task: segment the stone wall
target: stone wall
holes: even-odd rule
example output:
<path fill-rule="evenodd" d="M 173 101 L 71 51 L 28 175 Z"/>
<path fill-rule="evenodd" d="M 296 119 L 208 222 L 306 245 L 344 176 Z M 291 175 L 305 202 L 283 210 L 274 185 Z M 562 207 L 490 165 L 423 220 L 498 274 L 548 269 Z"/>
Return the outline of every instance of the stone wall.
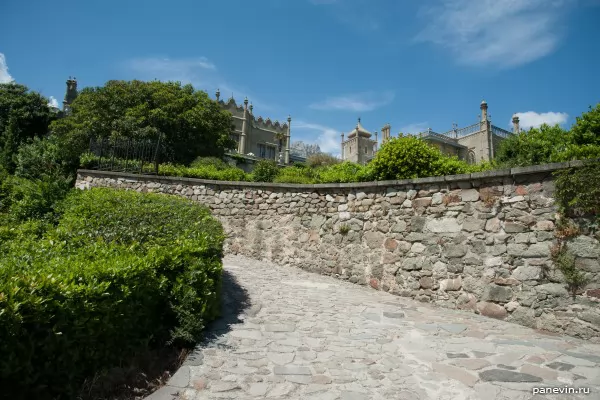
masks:
<path fill-rule="evenodd" d="M 600 245 L 597 237 L 581 236 L 570 242 L 570 248 L 577 257 L 577 263 L 591 283 L 574 298 L 569 295 L 561 273 L 554 268 L 550 258 L 550 247 L 553 243 L 556 212 L 552 171 L 569 164 L 550 165 L 454 176 L 387 182 L 344 184 L 308 185 L 221 182 L 182 178 L 143 176 L 80 170 L 76 187 L 113 187 L 148 192 L 173 193 L 206 204 L 222 222 L 228 235 L 227 251 L 333 276 L 359 284 L 451 308 L 462 309 L 536 328 L 600 342 Z"/>

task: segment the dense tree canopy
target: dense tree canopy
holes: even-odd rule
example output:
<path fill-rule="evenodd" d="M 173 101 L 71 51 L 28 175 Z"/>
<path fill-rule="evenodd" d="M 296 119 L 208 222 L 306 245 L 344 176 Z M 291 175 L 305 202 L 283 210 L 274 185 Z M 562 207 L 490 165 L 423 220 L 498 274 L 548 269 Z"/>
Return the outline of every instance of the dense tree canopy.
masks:
<path fill-rule="evenodd" d="M 20 145 L 29 139 L 42 136 L 46 134 L 51 121 L 56 118 L 56 114 L 48 107 L 48 100 L 36 92 L 29 91 L 26 86 L 14 83 L 2 83 L 0 87 L 0 164 L 11 173 L 15 170 L 17 151 Z"/>
<path fill-rule="evenodd" d="M 538 128 L 533 128 L 528 131 L 523 131 L 516 135 L 512 135 L 502 143 L 496 158 L 496 162 L 501 165 L 512 166 L 523 166 L 600 157 L 600 104 L 580 116 L 570 130 L 566 130 L 557 125 L 553 126 L 543 125 Z"/>
<path fill-rule="evenodd" d="M 443 155 L 439 150 L 419 138 L 412 136 L 401 136 L 396 138 L 392 138 L 382 146 L 368 166 L 372 179 L 379 180 L 391 180 L 466 173 L 472 171 L 475 167 L 457 159 Z"/>
<path fill-rule="evenodd" d="M 231 148 L 234 144 L 229 135 L 232 131 L 232 122 L 230 113 L 221 110 L 217 103 L 209 98 L 204 91 L 195 91 L 191 85 L 182 85 L 177 82 L 163 82 L 157 81 L 145 82 L 135 81 L 109 81 L 104 87 L 84 88 L 71 106 L 71 115 L 53 123 L 51 130 L 70 146 L 70 150 L 81 153 L 88 146 L 90 136 L 107 137 L 157 138 L 160 134 L 165 146 L 165 158 L 170 161 L 187 164 L 199 156 L 222 156 L 226 148 Z"/>

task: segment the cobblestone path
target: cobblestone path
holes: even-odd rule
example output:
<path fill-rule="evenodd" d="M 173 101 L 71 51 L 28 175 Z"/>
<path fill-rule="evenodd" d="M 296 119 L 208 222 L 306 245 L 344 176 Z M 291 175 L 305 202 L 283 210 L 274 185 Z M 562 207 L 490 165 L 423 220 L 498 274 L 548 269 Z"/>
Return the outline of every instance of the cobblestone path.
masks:
<path fill-rule="evenodd" d="M 400 399 L 414 400 L 509 399 L 600 399 L 600 346 L 568 337 L 544 335 L 528 328 L 464 312 L 438 308 L 332 278 L 236 256 L 229 256 L 224 260 L 226 273 L 225 296 L 228 300 L 225 317 L 211 326 L 210 340 L 199 346 L 197 350 L 162 389 L 150 396 L 147 400 L 184 399 L 321 399 L 325 400 Z M 589 394 L 534 394 L 534 389 L 550 388 L 578 388 L 589 390 Z"/>

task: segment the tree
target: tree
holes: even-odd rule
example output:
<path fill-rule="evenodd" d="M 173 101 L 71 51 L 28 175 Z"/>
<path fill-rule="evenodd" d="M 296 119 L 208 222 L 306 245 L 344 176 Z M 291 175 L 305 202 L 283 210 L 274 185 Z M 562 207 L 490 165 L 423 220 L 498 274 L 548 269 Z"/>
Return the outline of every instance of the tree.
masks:
<path fill-rule="evenodd" d="M 367 166 L 367 175 L 376 180 L 394 180 L 433 176 L 458 174 L 470 172 L 472 168 L 466 162 L 444 155 L 437 149 L 419 138 L 412 136 L 400 136 L 389 140 L 380 148 L 375 157 Z"/>
<path fill-rule="evenodd" d="M 329 154 L 325 153 L 316 153 L 311 155 L 306 159 L 306 163 L 309 167 L 313 168 L 329 166 L 340 164 L 342 161 Z"/>
<path fill-rule="evenodd" d="M 513 166 L 523 166 L 540 164 L 559 161 L 559 155 L 565 151 L 569 142 L 569 132 L 561 128 L 559 125 L 551 126 L 544 124 L 538 128 L 532 128 L 528 131 L 523 131 L 515 135 L 511 135 L 501 143 L 496 159 L 500 165 Z"/>
<path fill-rule="evenodd" d="M 14 83 L 0 84 L 0 163 L 9 173 L 14 171 L 16 164 L 16 153 L 21 144 L 30 139 L 47 135 L 49 123 L 56 118 L 56 114 L 48 107 L 48 100 L 38 93 L 30 91 L 26 86 Z"/>
<path fill-rule="evenodd" d="M 91 136 L 100 137 L 113 137 L 147 138 L 156 139 L 160 136 L 165 149 L 163 161 L 188 164 L 198 157 L 223 156 L 225 150 L 233 148 L 235 142 L 229 136 L 232 131 L 232 123 L 231 114 L 221 110 L 217 103 L 209 98 L 204 91 L 195 91 L 191 85 L 182 85 L 178 82 L 163 82 L 157 81 L 145 82 L 135 81 L 109 81 L 104 87 L 84 88 L 71 105 L 71 113 L 67 117 L 53 123 L 51 127 L 52 132 L 58 135 L 71 152 L 81 154 L 86 150 Z"/>
<path fill-rule="evenodd" d="M 501 144 L 496 160 L 500 165 L 511 166 L 524 166 L 555 162 L 561 162 L 575 160 L 580 160 L 600 157 L 600 103 L 594 108 L 590 107 L 589 111 L 576 118 L 576 122 L 569 131 L 565 130 L 558 125 L 553 126 L 543 125 L 538 128 L 532 128 L 528 131 L 523 131 L 516 135 L 512 135 Z"/>

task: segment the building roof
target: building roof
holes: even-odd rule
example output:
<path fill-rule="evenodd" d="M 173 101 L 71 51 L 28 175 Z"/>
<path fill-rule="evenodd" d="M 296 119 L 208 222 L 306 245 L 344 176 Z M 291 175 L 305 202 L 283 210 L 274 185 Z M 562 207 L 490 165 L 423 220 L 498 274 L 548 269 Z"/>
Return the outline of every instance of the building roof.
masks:
<path fill-rule="evenodd" d="M 360 118 L 359 117 L 356 127 L 348 134 L 348 138 L 352 138 L 356 136 L 357 134 L 362 137 L 370 138 L 372 136 L 371 132 L 367 131 L 361 124 Z"/>
<path fill-rule="evenodd" d="M 430 131 L 432 132 L 425 132 L 420 134 L 421 139 L 427 141 L 432 141 L 444 143 L 453 147 L 461 149 L 466 149 L 467 147 L 458 143 L 456 140 L 445 136 L 445 135 L 440 134 Z"/>

